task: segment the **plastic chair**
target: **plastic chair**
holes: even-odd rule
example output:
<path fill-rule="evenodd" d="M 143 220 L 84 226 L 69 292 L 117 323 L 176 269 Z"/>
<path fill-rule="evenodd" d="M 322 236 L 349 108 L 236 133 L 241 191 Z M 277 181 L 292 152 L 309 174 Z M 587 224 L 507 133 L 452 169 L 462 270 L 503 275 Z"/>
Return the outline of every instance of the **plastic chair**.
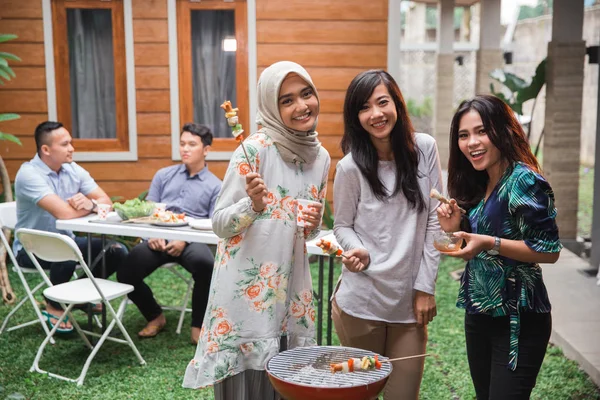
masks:
<path fill-rule="evenodd" d="M 186 311 L 187 312 L 191 312 L 193 310 L 187 306 L 189 302 L 191 293 L 193 288 L 194 282 L 193 278 L 188 278 L 176 269 L 180 265 L 177 263 L 166 263 L 159 268 L 165 268 L 185 282 L 187 286 L 187 289 L 183 297 L 182 301 L 181 306 L 162 306 L 161 308 L 164 310 L 172 310 L 179 311 L 180 315 L 176 331 L 180 335 Z"/>
<path fill-rule="evenodd" d="M 127 294 L 134 290 L 134 286 L 104 279 L 95 278 L 86 263 L 77 245 L 70 237 L 56 233 L 26 229 L 18 229 L 16 235 L 39 272 L 43 272 L 36 257 L 52 262 L 75 261 L 79 263 L 87 278 L 79 279 L 53 286 L 46 275 L 42 274 L 50 287 L 46 288 L 43 292 L 46 297 L 61 304 L 65 310 L 53 328 L 39 348 L 30 371 L 36 371 L 49 376 L 83 385 L 90 364 L 104 342 L 108 340 L 129 345 L 141 364 L 145 366 L 145 362 L 121 321 L 127 302 Z M 39 365 L 44 349 L 54 334 L 67 314 L 75 329 L 91 351 L 79 376 L 75 379 L 56 374 L 40 369 Z M 104 307 L 113 318 L 103 334 L 83 330 L 72 316 L 71 311 L 76 304 L 102 303 Z M 116 323 L 125 340 L 109 336 Z M 119 298 L 123 298 L 116 313 L 109 301 Z M 93 347 L 86 335 L 99 337 L 98 342 Z"/>
<path fill-rule="evenodd" d="M 43 281 L 34 287 L 33 291 L 29 286 L 24 274 L 39 274 L 38 270 L 34 268 L 23 268 L 18 265 L 14 254 L 7 238 L 4 234 L 4 229 L 14 230 L 16 225 L 17 218 L 16 211 L 16 202 L 9 202 L 7 203 L 0 203 L 0 238 L 13 265 L 13 271 L 17 273 L 22 284 L 25 289 L 27 296 L 22 299 L 10 312 L 6 317 L 0 327 L 0 334 L 6 330 L 6 332 L 15 330 L 39 323 L 40 323 L 47 336 L 50 332 L 36 300 L 33 295 L 47 283 Z M 29 299 L 37 316 L 36 319 L 17 325 L 6 328 L 10 319 Z M 50 341 L 54 345 L 54 338 Z"/>

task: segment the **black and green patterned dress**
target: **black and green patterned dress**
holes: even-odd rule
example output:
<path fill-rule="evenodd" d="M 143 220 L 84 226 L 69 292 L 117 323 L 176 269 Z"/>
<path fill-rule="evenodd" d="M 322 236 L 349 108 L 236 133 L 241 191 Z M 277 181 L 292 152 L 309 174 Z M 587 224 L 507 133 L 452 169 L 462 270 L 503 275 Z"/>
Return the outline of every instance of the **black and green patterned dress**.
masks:
<path fill-rule="evenodd" d="M 483 200 L 467 213 L 473 233 L 500 237 L 506 239 L 524 241 L 526 245 L 536 252 L 553 253 L 562 249 L 555 220 L 556 214 L 553 191 L 547 181 L 523 163 L 516 163 L 507 169 L 487 200 Z M 520 262 L 500 255 L 494 257 L 483 251 L 467 263 L 461 282 L 457 303 L 457 307 L 464 308 L 468 314 L 486 314 L 494 317 L 510 315 L 510 350 L 508 366 L 512 371 L 516 368 L 518 356 L 518 342 L 521 312 L 550 313 L 551 307 L 542 277 L 542 270 L 538 264 Z"/>

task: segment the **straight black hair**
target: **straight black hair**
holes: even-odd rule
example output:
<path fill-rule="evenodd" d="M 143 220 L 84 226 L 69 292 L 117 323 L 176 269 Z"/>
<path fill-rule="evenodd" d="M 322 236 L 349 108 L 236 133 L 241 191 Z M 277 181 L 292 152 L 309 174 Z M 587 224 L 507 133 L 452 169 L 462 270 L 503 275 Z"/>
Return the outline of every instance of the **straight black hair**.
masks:
<path fill-rule="evenodd" d="M 463 101 L 454 115 L 451 123 L 450 136 L 450 147 L 448 167 L 448 192 L 451 197 L 455 198 L 462 207 L 468 209 L 477 205 L 485 195 L 486 189 L 489 181 L 489 177 L 486 171 L 477 171 L 461 151 L 458 144 L 459 138 L 460 121 L 465 114 L 472 110 L 476 111 L 481 119 L 486 133 L 492 144 L 499 150 L 501 155 L 511 169 L 515 162 L 521 162 L 527 165 L 534 171 L 540 173 L 541 169 L 537 160 L 532 152 L 523 129 L 511 108 L 500 99 L 491 95 L 478 95 L 472 99 Z"/>
<path fill-rule="evenodd" d="M 350 84 L 347 91 L 344 104 L 344 133 L 341 144 L 344 154 L 351 153 L 354 160 L 378 200 L 384 201 L 402 191 L 411 207 L 416 208 L 419 212 L 425 210 L 425 203 L 418 184 L 418 172 L 419 152 L 416 146 L 414 131 L 401 91 L 393 77 L 383 70 L 370 70 L 361 73 L 354 78 Z M 363 128 L 359 120 L 359 112 L 374 92 L 375 88 L 381 84 L 385 86 L 395 105 L 397 116 L 397 121 L 391 132 L 391 145 L 396 171 L 396 183 L 392 193 L 388 193 L 378 174 L 378 168 L 379 158 L 375 147 L 371 141 L 369 133 Z"/>
<path fill-rule="evenodd" d="M 186 123 L 183 127 L 181 133 L 188 132 L 192 134 L 200 137 L 202 142 L 204 146 L 211 146 L 213 139 L 213 134 L 209 127 L 201 124 L 193 123 Z"/>
<path fill-rule="evenodd" d="M 50 145 L 51 141 L 48 139 L 53 131 L 62 127 L 63 127 L 63 123 L 52 121 L 46 121 L 41 123 L 36 127 L 34 135 L 36 146 L 36 150 L 39 156 L 42 145 Z"/>

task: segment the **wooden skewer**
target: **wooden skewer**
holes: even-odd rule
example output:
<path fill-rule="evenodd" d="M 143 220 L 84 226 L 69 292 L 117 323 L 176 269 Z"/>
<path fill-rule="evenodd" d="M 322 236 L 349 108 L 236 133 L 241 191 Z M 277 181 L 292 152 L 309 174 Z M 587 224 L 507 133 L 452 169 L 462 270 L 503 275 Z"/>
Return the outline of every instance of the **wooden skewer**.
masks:
<path fill-rule="evenodd" d="M 430 197 L 438 200 L 443 203 L 448 204 L 450 204 L 450 200 L 449 200 L 440 193 L 434 187 L 430 192 Z M 458 207 L 460 211 L 462 214 L 466 214 L 466 210 L 460 207 Z"/>
<path fill-rule="evenodd" d="M 391 359 L 380 359 L 379 361 L 383 363 L 384 362 L 391 362 L 405 360 L 417 358 L 430 356 L 430 354 L 423 354 L 419 355 L 416 355 L 404 357 L 397 358 Z"/>

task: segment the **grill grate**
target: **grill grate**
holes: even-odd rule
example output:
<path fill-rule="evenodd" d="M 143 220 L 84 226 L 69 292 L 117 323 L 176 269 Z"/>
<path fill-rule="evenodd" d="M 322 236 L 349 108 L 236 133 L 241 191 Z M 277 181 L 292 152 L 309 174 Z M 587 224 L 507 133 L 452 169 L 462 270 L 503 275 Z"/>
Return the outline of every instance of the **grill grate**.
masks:
<path fill-rule="evenodd" d="M 280 353 L 271 358 L 267 365 L 267 370 L 276 377 L 282 380 L 305 386 L 324 388 L 346 388 L 372 384 L 385 378 L 391 373 L 392 367 L 389 363 L 383 363 L 380 370 L 359 371 L 348 373 L 330 373 L 330 363 L 340 363 L 346 361 L 350 358 L 361 358 L 365 356 L 374 356 L 378 354 L 365 350 L 347 347 L 331 346 L 315 346 L 313 347 L 300 347 Z M 383 361 L 386 357 L 379 356 Z"/>

